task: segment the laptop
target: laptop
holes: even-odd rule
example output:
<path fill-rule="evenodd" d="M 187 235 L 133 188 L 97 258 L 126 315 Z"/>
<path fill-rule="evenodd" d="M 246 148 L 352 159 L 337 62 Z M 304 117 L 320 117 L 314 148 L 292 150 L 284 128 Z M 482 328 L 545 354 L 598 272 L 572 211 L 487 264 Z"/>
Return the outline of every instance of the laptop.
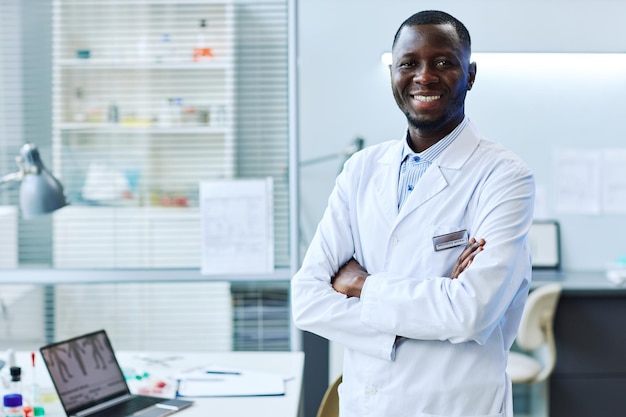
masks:
<path fill-rule="evenodd" d="M 152 417 L 166 416 L 193 405 L 192 401 L 131 394 L 130 390 L 115 356 L 114 351 L 105 330 L 101 330 L 55 343 L 53 343 L 39 349 L 66 414 L 71 417 L 123 417 L 129 416 Z"/>

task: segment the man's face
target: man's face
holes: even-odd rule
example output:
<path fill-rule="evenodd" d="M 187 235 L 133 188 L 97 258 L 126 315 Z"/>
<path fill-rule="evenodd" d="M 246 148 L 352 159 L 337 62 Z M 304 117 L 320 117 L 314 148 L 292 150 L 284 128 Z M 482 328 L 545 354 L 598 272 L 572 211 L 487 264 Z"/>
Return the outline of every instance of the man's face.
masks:
<path fill-rule="evenodd" d="M 469 52 L 464 49 L 453 26 L 448 24 L 442 25 L 424 25 L 404 27 L 400 33 L 392 52 L 393 58 L 390 68 L 393 95 L 401 111 L 406 115 L 409 125 L 420 133 L 431 137 L 440 135 L 439 139 L 449 133 L 464 118 L 464 102 L 467 90 L 473 83 L 476 71 L 475 63 L 469 64 Z"/>

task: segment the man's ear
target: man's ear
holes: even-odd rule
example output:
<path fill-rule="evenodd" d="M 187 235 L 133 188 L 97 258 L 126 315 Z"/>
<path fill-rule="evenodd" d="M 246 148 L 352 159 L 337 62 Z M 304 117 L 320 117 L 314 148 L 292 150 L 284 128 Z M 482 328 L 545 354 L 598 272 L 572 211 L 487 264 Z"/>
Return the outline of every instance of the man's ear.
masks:
<path fill-rule="evenodd" d="M 477 66 L 475 62 L 473 62 L 469 64 L 468 78 L 468 86 L 467 88 L 468 92 L 472 88 L 475 81 L 477 69 Z"/>

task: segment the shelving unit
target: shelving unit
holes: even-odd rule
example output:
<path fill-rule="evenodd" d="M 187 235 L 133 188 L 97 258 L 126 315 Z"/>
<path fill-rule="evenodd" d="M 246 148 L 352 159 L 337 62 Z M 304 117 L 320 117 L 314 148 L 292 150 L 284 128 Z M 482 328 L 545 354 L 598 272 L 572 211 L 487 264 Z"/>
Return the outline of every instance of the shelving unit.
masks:
<path fill-rule="evenodd" d="M 102 1 L 54 0 L 53 11 L 53 168 L 64 184 L 72 205 L 54 215 L 53 230 L 54 263 L 57 268 L 105 267 L 170 268 L 200 267 L 200 220 L 198 208 L 198 181 L 234 177 L 236 169 L 233 116 L 235 112 L 234 61 L 235 50 L 234 5 L 229 1 L 158 1 L 154 0 Z M 93 225 L 98 225 L 103 234 L 94 240 Z M 177 256 L 162 256 L 170 252 Z"/>
<path fill-rule="evenodd" d="M 288 290 L 297 254 L 291 250 L 297 240 L 296 198 L 297 170 L 290 168 L 295 160 L 295 78 L 292 71 L 291 6 L 277 2 L 254 2 L 222 0 L 30 0 L 10 3 L 0 16 L 5 33 L 3 58 L 9 103 L 16 103 L 4 115 L 11 134 L 3 138 L 6 173 L 15 169 L 15 152 L 25 139 L 37 143 L 48 168 L 62 180 L 72 204 L 51 216 L 25 222 L 18 220 L 15 189 L 3 194 L 5 204 L 13 204 L 0 221 L 14 226 L 1 228 L 0 249 L 5 248 L 0 282 L 6 311 L 0 323 L 2 349 L 29 349 L 97 327 L 110 328 L 120 349 L 139 350 L 149 344 L 156 349 L 182 348 L 189 350 L 285 350 L 298 340 L 289 320 Z M 261 178 L 274 177 L 276 263 L 274 273 L 219 276 L 204 276 L 200 269 L 200 220 L 196 197 L 198 181 L 220 177 Z M 204 119 L 175 124 L 174 117 L 159 118 L 168 98 L 183 98 L 183 104 L 215 112 Z M 201 62 L 193 62 L 198 22 L 206 17 L 214 58 Z M 167 29 L 174 46 L 165 61 L 156 52 Z M 113 100 L 117 107 L 118 123 L 108 121 L 108 106 Z M 87 179 L 94 180 L 93 171 L 100 172 L 100 187 L 85 187 Z M 85 107 L 74 106 L 76 87 L 80 87 Z M 102 194 L 87 199 L 96 189 Z M 129 194 L 130 182 L 137 185 Z"/>

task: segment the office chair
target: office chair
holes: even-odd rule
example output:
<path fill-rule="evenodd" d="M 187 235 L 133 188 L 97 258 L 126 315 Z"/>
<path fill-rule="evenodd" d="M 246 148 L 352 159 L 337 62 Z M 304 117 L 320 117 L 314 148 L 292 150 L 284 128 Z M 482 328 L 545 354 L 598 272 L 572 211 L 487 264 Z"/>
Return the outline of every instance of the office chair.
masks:
<path fill-rule="evenodd" d="M 507 372 L 513 384 L 527 391 L 527 398 L 530 415 L 538 417 L 549 417 L 549 385 L 546 381 L 553 371 L 556 361 L 556 350 L 553 332 L 553 323 L 557 305 L 561 292 L 561 285 L 557 283 L 552 283 L 541 286 L 530 292 L 523 311 L 516 339 L 517 351 L 510 352 L 507 367 Z"/>
<path fill-rule="evenodd" d="M 316 417 L 339 417 L 339 406 L 338 387 L 342 381 L 342 375 L 340 375 L 327 389 L 320 404 Z"/>
<path fill-rule="evenodd" d="M 521 319 L 515 343 L 521 352 L 512 351 L 509 355 L 507 370 L 513 384 L 534 384 L 546 380 L 553 371 L 556 361 L 556 349 L 553 332 L 553 324 L 555 312 L 562 288 L 559 283 L 551 283 L 539 287 L 530 292 Z"/>

